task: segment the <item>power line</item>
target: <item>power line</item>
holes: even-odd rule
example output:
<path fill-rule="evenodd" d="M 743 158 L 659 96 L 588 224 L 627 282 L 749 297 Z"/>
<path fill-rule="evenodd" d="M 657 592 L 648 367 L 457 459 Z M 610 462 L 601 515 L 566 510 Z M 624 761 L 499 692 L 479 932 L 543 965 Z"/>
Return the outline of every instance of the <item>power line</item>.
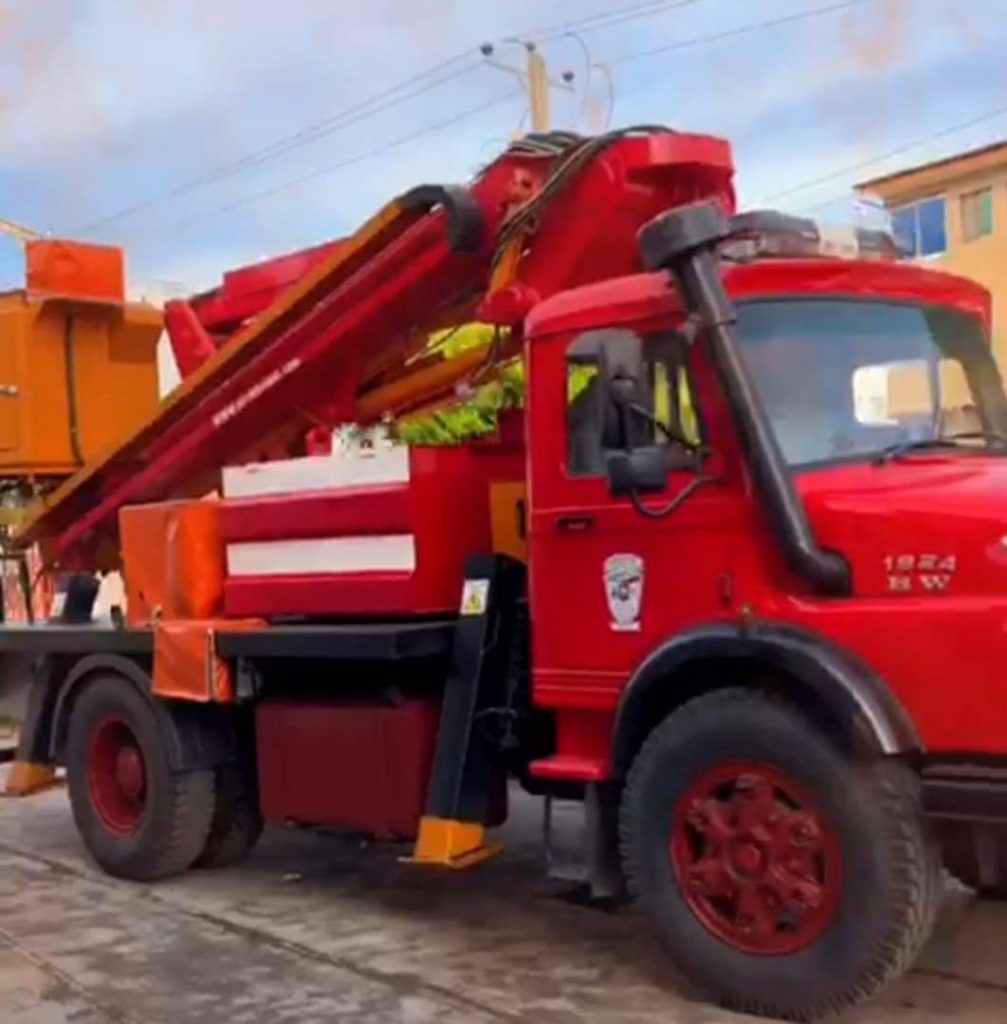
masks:
<path fill-rule="evenodd" d="M 244 171 L 308 143 L 312 142 L 374 113 L 382 112 L 469 72 L 478 66 L 478 61 L 469 53 L 459 53 L 383 91 L 365 99 L 335 114 L 310 124 L 292 134 L 212 169 L 204 174 L 184 182 L 163 194 L 143 200 L 96 219 L 74 230 L 71 234 L 83 234 L 156 206 L 171 198 L 178 198 L 213 183 Z M 449 68 L 468 57 L 468 65 L 428 82 L 423 81 Z M 401 96 L 396 95 L 413 86 L 419 86 Z"/>
<path fill-rule="evenodd" d="M 181 184 L 162 195 L 143 200 L 97 219 L 76 229 L 72 234 L 83 234 L 159 205 L 170 199 L 179 198 L 213 183 L 241 173 L 366 118 L 398 105 L 473 70 L 478 64 L 468 51 L 463 51 L 407 79 L 336 114 L 312 123 L 302 129 Z M 528 34 L 547 40 L 576 31 L 592 31 L 694 5 L 706 0 L 648 0 L 545 27 Z M 692 38 L 607 61 L 609 65 L 703 44 L 863 5 L 875 0 L 845 0 L 830 6 L 751 24 L 722 32 Z M 212 212 L 222 212 L 265 197 L 322 174 L 326 174 L 385 151 L 389 146 L 382 146 L 366 154 L 322 169 L 318 172 L 223 206 Z M 452 118 L 429 129 L 435 130 L 485 108 L 480 107 L 457 118 Z M 427 133 L 424 129 L 399 141 L 404 142 Z M 467 60 L 463 67 L 454 67 Z"/>
<path fill-rule="evenodd" d="M 838 179 L 878 164 L 935 141 L 1007 114 L 1007 106 L 1003 106 L 921 137 L 892 149 L 806 181 L 798 183 L 780 191 L 763 197 L 756 205 L 773 202 L 797 193 Z"/>
<path fill-rule="evenodd" d="M 142 200 L 97 218 L 73 230 L 70 234 L 85 234 L 159 205 L 168 200 L 182 197 L 206 186 L 235 175 L 311 143 L 374 114 L 387 110 L 471 71 L 478 65 L 472 48 L 458 53 L 406 79 L 335 114 L 311 123 L 298 131 L 186 181 L 161 195 Z M 588 29 L 661 13 L 666 10 L 697 3 L 704 0 L 649 0 L 575 20 L 538 31 L 553 34 L 579 28 Z M 467 62 L 460 68 L 454 67 L 462 62 Z M 453 68 L 450 73 L 435 77 Z"/>
<path fill-rule="evenodd" d="M 414 132 L 395 138 L 364 152 L 292 179 L 288 179 L 274 186 L 240 198 L 180 222 L 175 228 L 180 229 L 221 214 L 242 208 L 319 178 L 380 155 L 405 144 L 453 125 L 520 95 L 520 91 L 513 91 L 475 106 L 450 117 L 426 126 Z"/>
<path fill-rule="evenodd" d="M 543 27 L 524 33 L 525 36 L 546 41 L 574 32 L 587 32 L 661 14 L 667 11 L 694 5 L 706 0 L 648 0 L 646 1 L 580 18 Z"/>
<path fill-rule="evenodd" d="M 384 102 L 351 109 L 336 117 L 331 117 L 255 153 L 249 154 L 220 171 L 212 172 L 203 179 L 207 184 L 229 176 L 234 172 L 255 166 L 328 135 L 420 95 L 474 70 L 477 64 L 474 60 L 471 64 L 419 85 L 404 96 L 393 96 Z M 178 195 L 183 191 L 180 187 L 173 190 L 172 195 Z"/>
<path fill-rule="evenodd" d="M 699 45 L 715 42 L 753 32 L 777 27 L 783 25 L 862 6 L 876 1 L 874 0 L 844 0 L 842 2 L 823 7 L 744 25 L 735 28 L 682 40 L 669 44 L 608 59 L 605 62 L 610 65 L 646 58 Z"/>

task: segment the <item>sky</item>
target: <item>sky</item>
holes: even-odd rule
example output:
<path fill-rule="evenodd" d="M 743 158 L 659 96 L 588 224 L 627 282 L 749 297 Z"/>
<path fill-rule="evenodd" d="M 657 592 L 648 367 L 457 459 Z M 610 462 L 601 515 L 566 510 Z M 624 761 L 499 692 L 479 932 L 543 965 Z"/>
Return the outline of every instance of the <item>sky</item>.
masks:
<path fill-rule="evenodd" d="M 54 235 L 123 245 L 133 293 L 183 294 L 212 285 L 227 268 L 347 234 L 391 197 L 416 183 L 465 181 L 527 125 L 527 101 L 518 78 L 481 60 L 479 44 L 492 40 L 499 61 L 519 66 L 525 57 L 519 40 L 536 40 L 555 78 L 573 71 L 573 91 L 552 90 L 553 126 L 590 132 L 605 124 L 657 123 L 725 136 L 733 145 L 742 205 L 772 205 L 833 220 L 850 219 L 850 187 L 856 181 L 1007 137 L 1007 21 L 998 0 L 545 0 L 0 0 L 0 216 Z M 24 258 L 14 239 L 0 235 L 0 289 L 21 284 Z"/>

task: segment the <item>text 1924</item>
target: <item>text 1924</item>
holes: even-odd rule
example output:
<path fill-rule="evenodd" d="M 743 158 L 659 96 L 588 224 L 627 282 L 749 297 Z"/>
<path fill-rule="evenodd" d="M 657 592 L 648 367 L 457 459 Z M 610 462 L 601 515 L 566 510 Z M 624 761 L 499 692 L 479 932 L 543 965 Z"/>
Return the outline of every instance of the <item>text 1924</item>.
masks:
<path fill-rule="evenodd" d="M 948 589 L 952 581 L 957 565 L 957 555 L 925 553 L 923 554 L 910 554 L 888 555 L 884 557 L 884 566 L 889 592 L 910 593 L 915 592 L 938 593 Z"/>

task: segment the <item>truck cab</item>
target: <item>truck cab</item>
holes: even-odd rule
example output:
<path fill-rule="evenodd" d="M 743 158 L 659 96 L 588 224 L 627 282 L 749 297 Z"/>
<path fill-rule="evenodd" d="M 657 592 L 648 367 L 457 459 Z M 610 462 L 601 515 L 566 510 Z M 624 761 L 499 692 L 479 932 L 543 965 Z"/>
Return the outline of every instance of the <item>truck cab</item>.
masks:
<path fill-rule="evenodd" d="M 1007 484 L 1007 401 L 988 338 L 989 296 L 972 282 L 896 261 L 876 236 L 860 234 L 852 258 L 823 258 L 816 229 L 785 217 L 747 218 L 743 240 L 723 244 L 702 270 L 679 255 L 684 213 L 675 213 L 666 271 L 622 278 L 561 294 L 538 307 L 528 323 L 530 548 L 534 702 L 556 715 L 556 751 L 530 766 L 538 778 L 581 782 L 613 797 L 613 823 L 627 883 L 647 904 L 664 941 L 704 986 L 730 991 L 729 1005 L 774 1015 L 816 1016 L 828 1011 L 853 975 L 889 977 L 936 912 L 938 842 L 946 865 L 969 885 L 999 893 L 1004 881 L 1003 795 L 996 772 L 975 767 L 979 750 L 994 763 L 1007 752 L 1007 704 L 1002 697 L 1005 537 L 1002 500 Z M 871 942 L 898 933 L 884 955 Z"/>
<path fill-rule="evenodd" d="M 662 272 L 626 277 L 562 293 L 537 308 L 529 324 L 528 464 L 531 493 L 530 578 L 535 634 L 535 696 L 559 716 L 560 751 L 537 770 L 557 773 L 567 754 L 585 779 L 605 777 L 610 768 L 609 729 L 633 675 L 671 641 L 681 653 L 691 633 L 705 652 L 709 631 L 799 630 L 808 645 L 836 646 L 875 668 L 903 710 L 894 716 L 931 752 L 965 750 L 979 733 L 988 749 L 1007 749 L 1007 704 L 991 704 L 1002 654 L 991 655 L 987 616 L 1002 599 L 1007 543 L 999 497 L 1007 486 L 1007 400 L 988 341 L 988 294 L 972 282 L 867 253 L 843 259 L 793 252 L 800 227 L 782 225 L 760 237 L 757 255 L 723 259 L 723 282 L 736 312 L 737 345 L 819 546 L 841 554 L 849 569 L 849 592 L 824 595 L 788 565 L 755 490 L 740 438 L 708 348 L 681 333 L 686 315 L 673 281 Z M 578 396 L 570 397 L 586 366 L 596 373 L 600 351 L 628 334 L 643 345 L 647 405 L 665 421 L 637 443 L 662 449 L 668 468 L 661 490 L 636 503 L 611 495 L 606 463 L 604 400 L 597 374 Z M 889 628 L 877 629 L 880 614 L 906 622 L 906 644 L 892 644 Z M 945 685 L 956 677 L 964 710 L 948 717 Z"/>

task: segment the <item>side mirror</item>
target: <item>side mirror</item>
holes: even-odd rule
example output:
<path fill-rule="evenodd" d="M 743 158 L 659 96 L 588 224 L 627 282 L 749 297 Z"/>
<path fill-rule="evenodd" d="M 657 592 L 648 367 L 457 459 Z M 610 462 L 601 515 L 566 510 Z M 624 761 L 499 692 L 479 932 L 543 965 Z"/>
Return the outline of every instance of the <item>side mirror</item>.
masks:
<path fill-rule="evenodd" d="M 619 452 L 608 455 L 606 465 L 609 493 L 615 497 L 626 497 L 636 495 L 661 493 L 665 490 L 670 468 L 666 450 L 657 446 L 648 446 L 635 449 L 629 452 Z"/>

